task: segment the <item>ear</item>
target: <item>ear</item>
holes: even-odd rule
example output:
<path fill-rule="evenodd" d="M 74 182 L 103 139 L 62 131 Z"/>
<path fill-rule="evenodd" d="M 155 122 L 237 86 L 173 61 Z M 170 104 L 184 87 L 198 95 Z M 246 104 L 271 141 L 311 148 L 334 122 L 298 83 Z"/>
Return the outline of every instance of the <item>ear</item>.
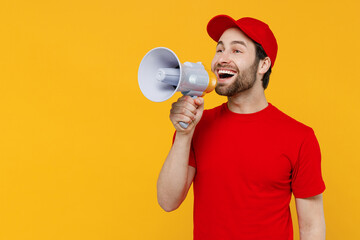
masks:
<path fill-rule="evenodd" d="M 258 72 L 260 73 L 258 74 L 265 74 L 271 66 L 271 61 L 269 57 L 266 57 L 262 60 L 260 60 Z"/>

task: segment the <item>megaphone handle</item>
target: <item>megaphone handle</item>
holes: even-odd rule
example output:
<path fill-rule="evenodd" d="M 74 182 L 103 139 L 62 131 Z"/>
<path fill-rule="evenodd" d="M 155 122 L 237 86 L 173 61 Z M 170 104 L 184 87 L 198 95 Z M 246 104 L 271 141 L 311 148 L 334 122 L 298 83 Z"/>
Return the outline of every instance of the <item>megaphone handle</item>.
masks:
<path fill-rule="evenodd" d="M 179 125 L 184 129 L 187 129 L 189 124 L 190 123 L 180 122 L 179 121 Z M 190 96 L 194 99 L 195 99 L 198 97 L 196 96 Z"/>
<path fill-rule="evenodd" d="M 190 123 L 180 122 L 179 121 L 179 125 L 184 129 L 188 129 L 187 128 L 189 124 Z"/>

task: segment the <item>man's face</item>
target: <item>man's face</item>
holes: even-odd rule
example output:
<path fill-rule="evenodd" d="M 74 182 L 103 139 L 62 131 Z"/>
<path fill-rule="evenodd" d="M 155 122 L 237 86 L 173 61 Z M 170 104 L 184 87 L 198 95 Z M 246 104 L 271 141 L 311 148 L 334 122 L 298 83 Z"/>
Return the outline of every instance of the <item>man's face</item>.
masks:
<path fill-rule="evenodd" d="M 255 51 L 256 53 L 255 45 L 250 38 L 248 38 L 239 28 L 230 28 L 223 33 L 216 48 L 216 53 L 212 62 L 212 70 L 216 75 L 218 82 L 215 90 L 219 95 L 228 96 L 232 96 L 249 89 L 255 84 L 258 66 L 258 61 L 255 62 Z"/>

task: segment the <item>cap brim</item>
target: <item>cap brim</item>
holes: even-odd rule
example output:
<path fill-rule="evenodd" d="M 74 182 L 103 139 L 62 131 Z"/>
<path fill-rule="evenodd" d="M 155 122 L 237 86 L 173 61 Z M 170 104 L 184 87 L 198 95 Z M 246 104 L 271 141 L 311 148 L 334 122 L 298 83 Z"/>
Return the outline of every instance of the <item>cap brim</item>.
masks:
<path fill-rule="evenodd" d="M 214 41 L 218 42 L 218 41 L 225 30 L 226 30 L 232 27 L 238 27 L 236 21 L 232 18 L 226 15 L 220 15 L 213 17 L 209 22 L 207 26 L 207 31 L 209 35 Z"/>

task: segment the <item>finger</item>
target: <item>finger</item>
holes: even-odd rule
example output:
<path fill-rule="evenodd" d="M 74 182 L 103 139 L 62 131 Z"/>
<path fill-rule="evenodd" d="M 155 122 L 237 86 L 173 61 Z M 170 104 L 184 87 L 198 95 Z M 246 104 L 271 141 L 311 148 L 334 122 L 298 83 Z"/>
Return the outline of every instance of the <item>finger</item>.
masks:
<path fill-rule="evenodd" d="M 185 108 L 180 108 L 181 107 L 177 108 L 172 108 L 170 111 L 170 113 L 175 114 L 181 114 L 187 116 L 192 119 L 195 119 L 196 113 L 196 111 L 193 112 Z"/>
<path fill-rule="evenodd" d="M 172 109 L 175 109 L 178 113 L 179 109 L 183 109 L 184 108 L 191 112 L 195 114 L 196 112 L 197 106 L 193 103 L 191 103 L 187 101 L 180 101 L 182 102 L 177 102 L 172 104 Z"/>
<path fill-rule="evenodd" d="M 179 97 L 179 102 L 186 102 L 191 104 L 192 105 L 196 105 L 194 101 L 194 98 L 187 95 L 184 96 L 180 98 Z"/>
<path fill-rule="evenodd" d="M 196 116 L 197 115 L 189 112 L 188 114 L 179 113 L 171 112 L 170 113 L 170 119 L 174 121 L 183 121 L 183 120 L 187 122 L 189 122 L 195 120 Z"/>
<path fill-rule="evenodd" d="M 190 124 L 192 121 L 193 123 L 193 120 L 187 116 L 179 114 L 175 114 L 171 116 L 171 119 L 174 125 L 180 126 L 179 123 L 180 122 L 182 122 Z"/>
<path fill-rule="evenodd" d="M 194 99 L 190 96 L 188 95 L 183 95 L 183 96 L 178 99 L 178 100 L 182 101 L 186 101 L 193 102 Z"/>

